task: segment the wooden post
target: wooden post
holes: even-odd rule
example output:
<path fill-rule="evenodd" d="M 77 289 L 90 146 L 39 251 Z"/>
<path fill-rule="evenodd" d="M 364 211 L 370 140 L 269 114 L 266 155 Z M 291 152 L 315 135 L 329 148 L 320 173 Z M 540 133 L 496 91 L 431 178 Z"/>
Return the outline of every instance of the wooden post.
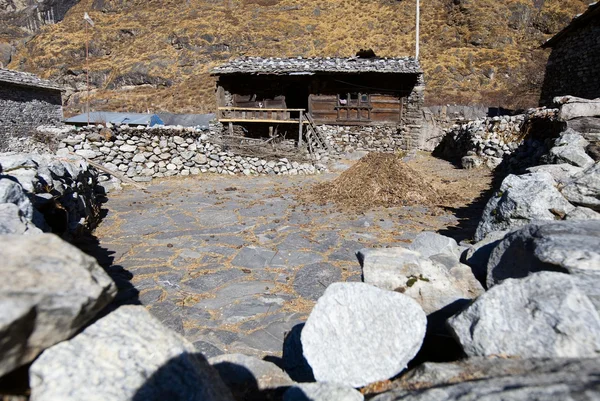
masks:
<path fill-rule="evenodd" d="M 299 132 L 298 143 L 298 147 L 299 149 L 302 145 L 303 126 L 303 111 L 300 111 L 299 114 Z"/>
<path fill-rule="evenodd" d="M 229 135 L 233 136 L 234 133 L 233 128 L 233 123 L 231 122 L 230 121 L 228 125 L 229 129 Z"/>

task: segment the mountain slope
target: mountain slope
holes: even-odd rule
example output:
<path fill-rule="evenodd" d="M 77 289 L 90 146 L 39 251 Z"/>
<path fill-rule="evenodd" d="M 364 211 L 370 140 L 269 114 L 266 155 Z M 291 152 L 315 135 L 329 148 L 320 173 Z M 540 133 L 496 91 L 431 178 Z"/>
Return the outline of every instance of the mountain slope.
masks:
<path fill-rule="evenodd" d="M 85 96 L 85 36 L 82 15 L 87 10 L 97 24 L 90 34 L 90 62 L 93 108 L 107 110 L 197 112 L 210 111 L 214 106 L 214 81 L 207 73 L 210 68 L 228 58 L 243 55 L 272 56 L 352 56 L 359 48 L 371 48 L 380 56 L 398 56 L 414 54 L 414 0 L 82 0 L 71 8 L 62 22 L 46 27 L 14 55 L 11 67 L 55 78 L 72 88 L 68 93 L 68 113 L 79 112 Z M 450 102 L 500 104 L 510 106 L 527 106 L 535 104 L 548 53 L 539 49 L 541 43 L 568 23 L 574 15 L 584 10 L 588 0 L 422 0 L 422 27 L 421 60 L 426 73 L 428 103 Z"/>

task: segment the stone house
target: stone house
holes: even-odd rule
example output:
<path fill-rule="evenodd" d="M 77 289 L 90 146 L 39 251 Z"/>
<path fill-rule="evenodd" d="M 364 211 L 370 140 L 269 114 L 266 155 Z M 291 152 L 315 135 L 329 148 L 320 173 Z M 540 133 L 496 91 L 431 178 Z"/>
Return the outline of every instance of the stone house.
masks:
<path fill-rule="evenodd" d="M 589 5 L 587 11 L 574 18 L 570 24 L 557 34 L 544 43 L 542 47 L 552 49 L 546 69 L 545 77 L 540 100 L 540 104 L 544 106 L 551 106 L 553 97 L 569 95 L 591 99 L 600 97 L 600 1 Z"/>
<path fill-rule="evenodd" d="M 50 81 L 42 79 L 33 74 L 0 68 L 0 135 L 10 134 L 15 135 L 24 135 L 31 132 L 41 125 L 53 125 L 61 123 L 63 119 L 62 98 L 62 87 Z"/>
<path fill-rule="evenodd" d="M 361 57 L 341 58 L 274 58 L 242 57 L 212 69 L 211 74 L 217 77 L 217 118 L 221 123 L 243 126 L 245 131 L 259 136 L 268 131 L 272 132 L 275 125 L 298 143 L 302 142 L 301 132 L 305 132 L 305 125 L 344 127 L 345 132 L 353 126 L 357 132 L 368 126 L 370 133 L 380 128 L 388 135 L 392 134 L 399 139 L 396 143 L 408 143 L 410 138 L 420 136 L 423 116 L 424 88 L 423 72 L 418 60 L 410 57 L 396 58 Z"/>

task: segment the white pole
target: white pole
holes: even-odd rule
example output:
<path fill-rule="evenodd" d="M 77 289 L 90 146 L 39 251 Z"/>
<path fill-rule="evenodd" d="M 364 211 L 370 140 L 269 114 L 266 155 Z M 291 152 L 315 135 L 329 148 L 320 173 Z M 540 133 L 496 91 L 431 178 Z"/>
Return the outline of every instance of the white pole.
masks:
<path fill-rule="evenodd" d="M 416 0 L 416 44 L 415 57 L 418 61 L 419 57 L 419 53 L 420 31 L 420 0 Z"/>

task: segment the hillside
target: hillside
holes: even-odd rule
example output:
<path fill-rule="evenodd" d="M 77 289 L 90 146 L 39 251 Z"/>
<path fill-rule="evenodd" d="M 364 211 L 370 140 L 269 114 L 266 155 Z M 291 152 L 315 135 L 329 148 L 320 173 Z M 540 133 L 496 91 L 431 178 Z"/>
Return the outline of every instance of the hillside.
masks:
<path fill-rule="evenodd" d="M 143 111 L 202 112 L 214 109 L 214 81 L 206 71 L 224 60 L 241 55 L 276 56 L 352 56 L 359 48 L 371 48 L 380 56 L 411 55 L 414 51 L 414 0 L 82 0 L 69 10 L 61 23 L 44 26 L 34 38 L 18 48 L 9 67 L 53 77 L 73 89 L 67 93 L 67 114 L 78 113 L 85 98 L 76 91 L 85 89 L 85 37 L 82 15 L 87 10 L 97 25 L 91 33 L 90 54 L 91 81 L 94 88 L 92 101 L 93 109 Z M 539 49 L 541 43 L 568 23 L 574 15 L 583 11 L 590 0 L 423 0 L 421 58 L 426 74 L 428 103 L 481 103 L 518 107 L 534 105 L 537 101 L 537 90 L 542 78 L 547 52 Z"/>

